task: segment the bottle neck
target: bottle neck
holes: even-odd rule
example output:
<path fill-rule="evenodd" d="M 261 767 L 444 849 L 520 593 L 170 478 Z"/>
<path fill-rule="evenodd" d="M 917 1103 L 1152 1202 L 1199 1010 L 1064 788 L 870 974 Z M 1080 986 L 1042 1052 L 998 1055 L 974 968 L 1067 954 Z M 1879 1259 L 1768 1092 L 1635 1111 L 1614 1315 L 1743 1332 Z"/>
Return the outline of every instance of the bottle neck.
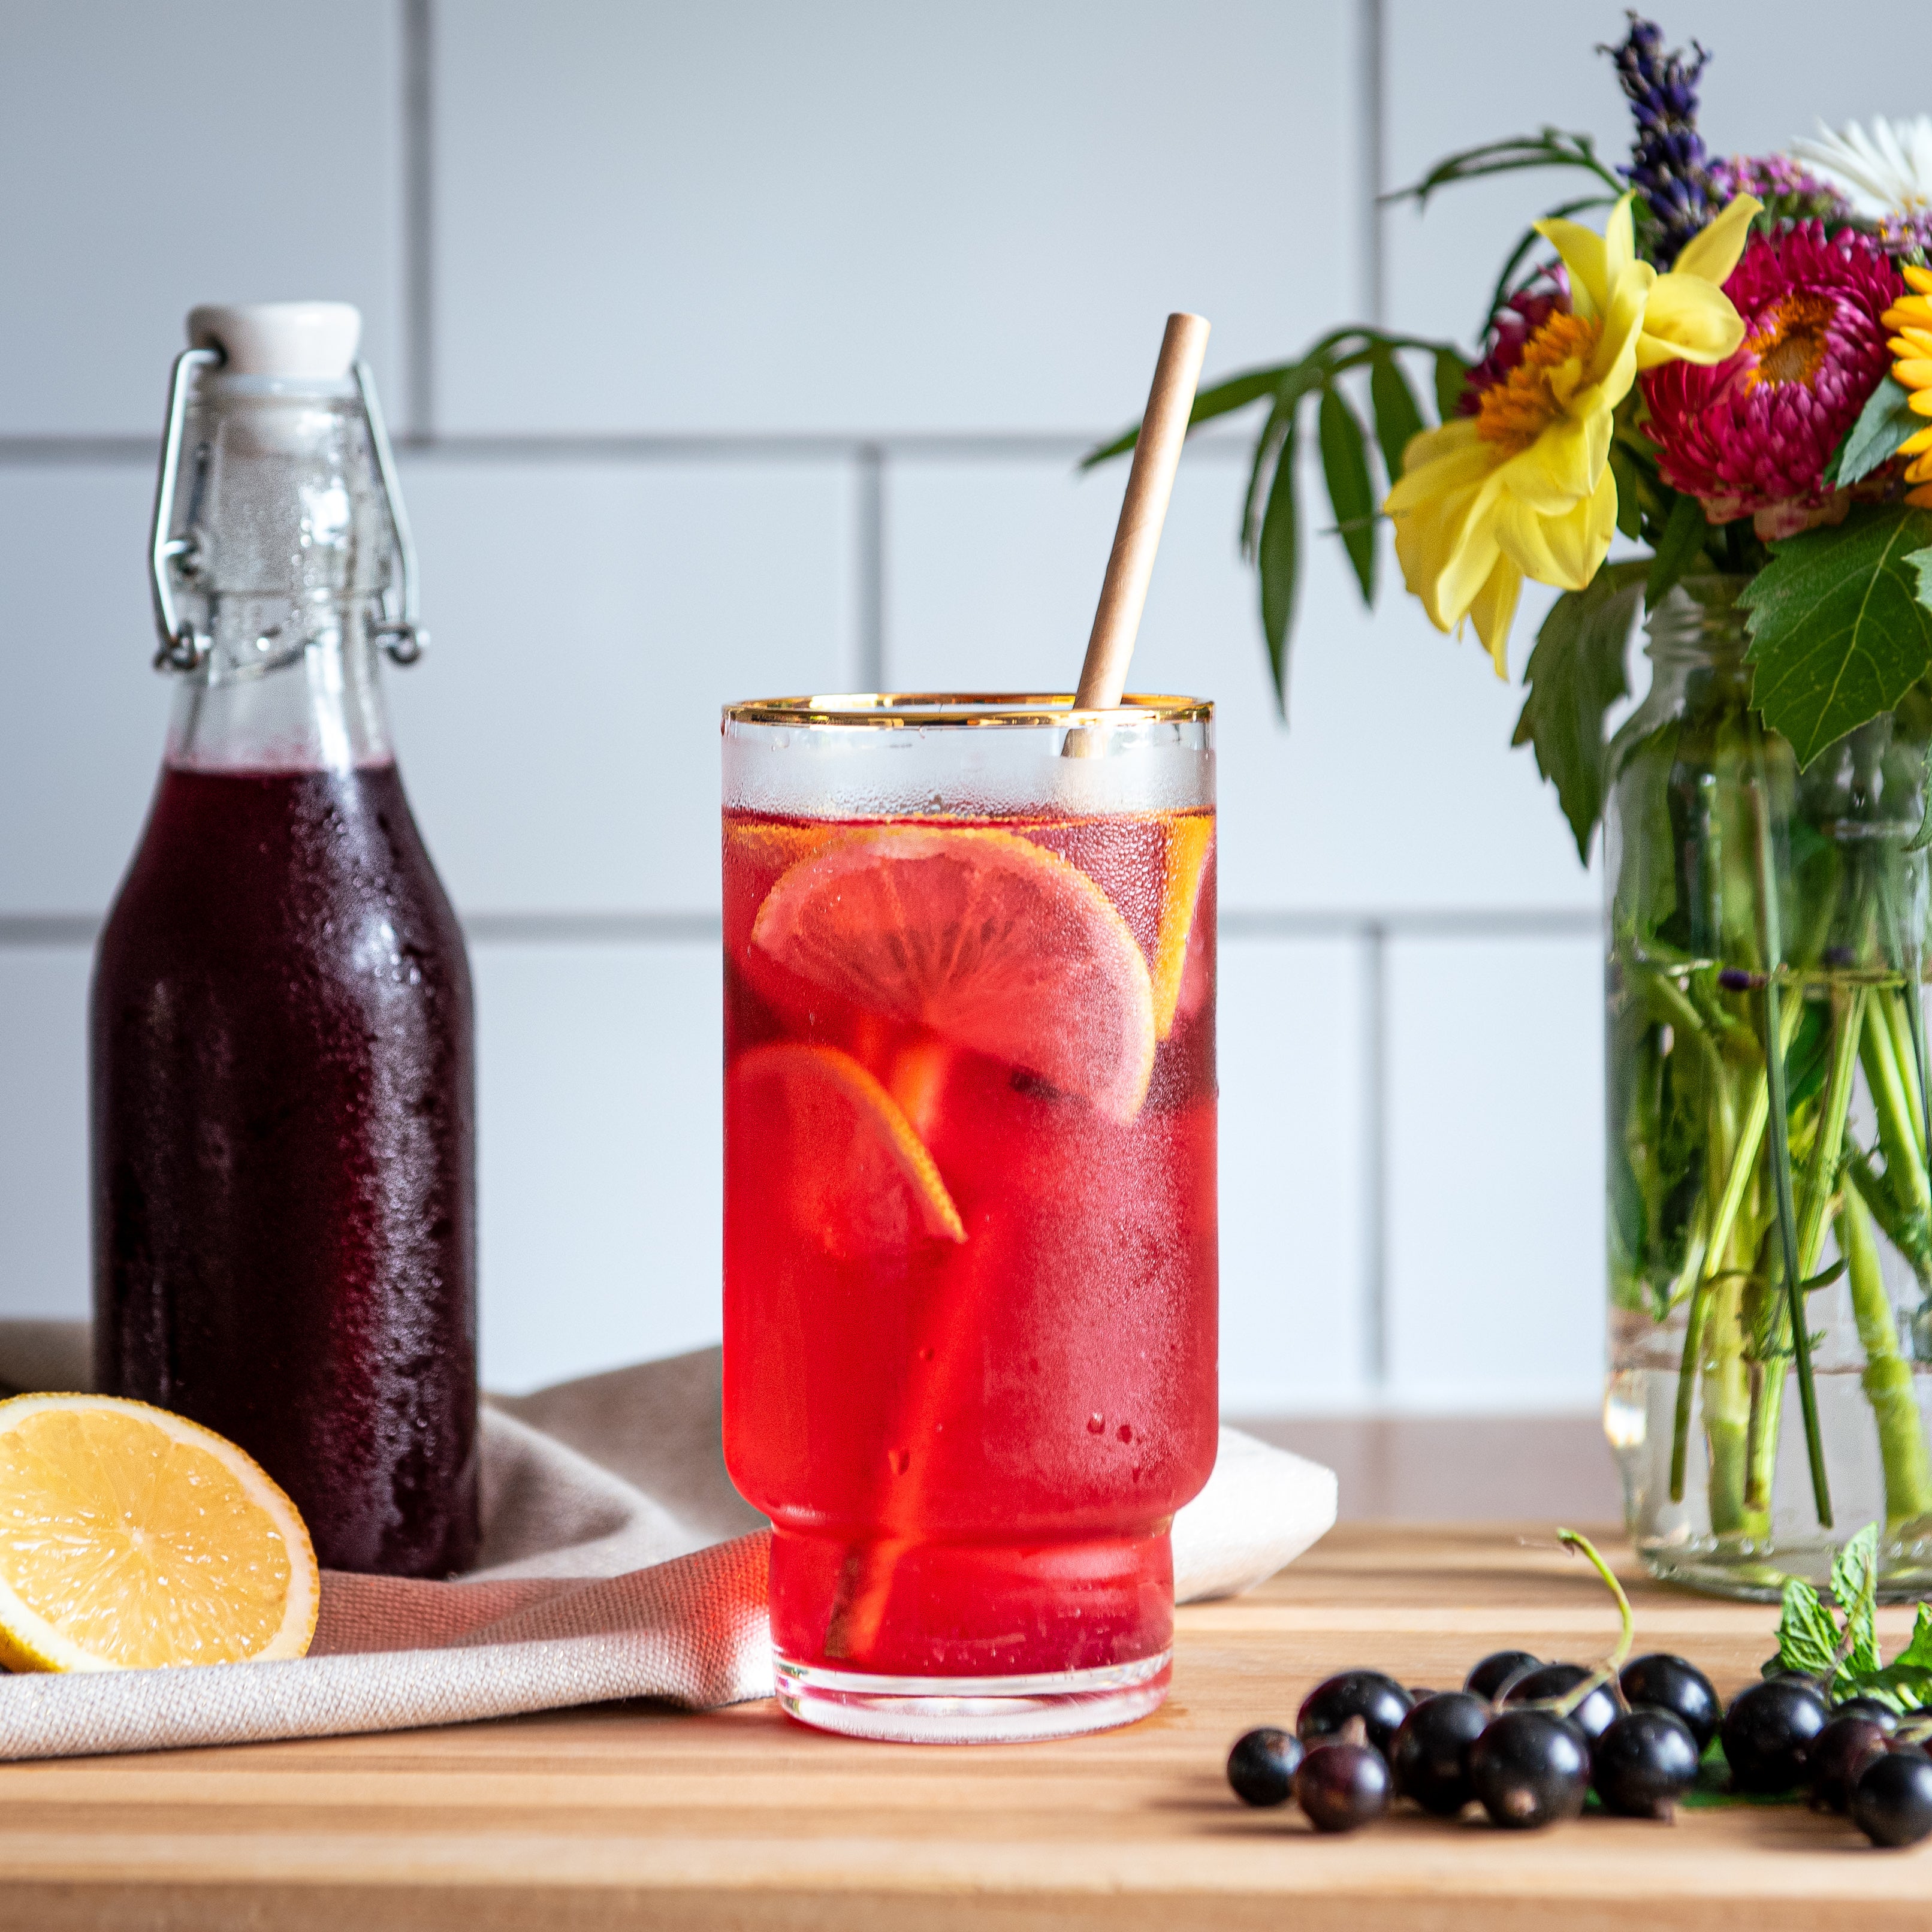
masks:
<path fill-rule="evenodd" d="M 208 648 L 178 690 L 166 754 L 170 766 L 202 770 L 346 770 L 388 763 L 393 754 L 372 630 L 390 568 L 392 538 L 363 418 L 352 385 L 214 375 L 198 383 L 184 446 L 185 488 L 178 491 L 176 529 L 187 547 L 181 597 Z"/>
<path fill-rule="evenodd" d="M 349 609 L 310 628 L 307 636 L 280 650 L 274 639 L 256 663 L 226 664 L 218 643 L 203 667 L 182 680 L 176 696 L 165 757 L 170 767 L 207 771 L 346 771 L 389 764 L 394 756 L 379 668 L 379 652 L 368 632 L 367 612 Z"/>

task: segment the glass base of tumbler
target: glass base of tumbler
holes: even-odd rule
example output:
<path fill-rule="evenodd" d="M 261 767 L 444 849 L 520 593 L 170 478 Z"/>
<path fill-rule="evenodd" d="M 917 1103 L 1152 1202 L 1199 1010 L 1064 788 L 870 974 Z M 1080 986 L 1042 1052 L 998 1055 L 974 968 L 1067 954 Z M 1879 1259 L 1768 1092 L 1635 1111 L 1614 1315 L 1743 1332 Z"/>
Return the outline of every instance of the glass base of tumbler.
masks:
<path fill-rule="evenodd" d="M 837 1670 L 776 1658 L 778 1699 L 788 1714 L 808 1725 L 833 1732 L 878 1741 L 914 1743 L 999 1743 L 1060 1738 L 1119 1726 L 1150 1714 L 1166 1700 L 1171 1672 L 1170 1652 L 1130 1663 L 1054 1673 L 1004 1677 L 926 1678 Z"/>

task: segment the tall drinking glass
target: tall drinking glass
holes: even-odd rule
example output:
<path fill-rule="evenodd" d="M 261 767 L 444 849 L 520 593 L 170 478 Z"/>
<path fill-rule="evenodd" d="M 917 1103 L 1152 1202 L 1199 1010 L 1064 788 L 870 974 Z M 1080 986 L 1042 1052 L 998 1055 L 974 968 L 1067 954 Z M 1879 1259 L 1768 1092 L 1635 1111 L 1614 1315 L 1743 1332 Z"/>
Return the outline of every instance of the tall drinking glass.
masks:
<path fill-rule="evenodd" d="M 770 1602 L 780 1698 L 792 1715 L 824 1728 L 879 1738 L 963 1742 L 1060 1736 L 1122 1723 L 1156 1708 L 1166 1693 L 1172 1630 L 1171 1517 L 1206 1481 L 1217 1441 L 1214 797 L 1211 706 L 1190 699 L 1130 696 L 1118 712 L 1075 713 L 1064 696 L 794 698 L 732 706 L 724 717 L 724 933 L 725 950 L 724 1450 L 736 1486 L 774 1522 Z"/>

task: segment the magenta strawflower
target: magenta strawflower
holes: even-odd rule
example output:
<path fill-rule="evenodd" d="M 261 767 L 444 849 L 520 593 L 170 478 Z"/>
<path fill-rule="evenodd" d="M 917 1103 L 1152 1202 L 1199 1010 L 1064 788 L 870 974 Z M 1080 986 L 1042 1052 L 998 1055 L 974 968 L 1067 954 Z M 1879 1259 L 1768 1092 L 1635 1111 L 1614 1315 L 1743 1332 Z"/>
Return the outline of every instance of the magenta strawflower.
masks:
<path fill-rule="evenodd" d="M 1715 368 L 1675 362 L 1648 372 L 1642 380 L 1664 481 L 1702 500 L 1714 524 L 1753 514 L 1760 536 L 1789 536 L 1837 506 L 1822 475 L 1827 459 L 1885 373 L 1888 358 L 1881 315 L 1902 290 L 1898 269 L 1870 238 L 1848 229 L 1827 239 L 1821 224 L 1810 221 L 1774 237 L 1755 237 L 1724 288 L 1746 324 L 1746 340 L 1736 354 Z"/>

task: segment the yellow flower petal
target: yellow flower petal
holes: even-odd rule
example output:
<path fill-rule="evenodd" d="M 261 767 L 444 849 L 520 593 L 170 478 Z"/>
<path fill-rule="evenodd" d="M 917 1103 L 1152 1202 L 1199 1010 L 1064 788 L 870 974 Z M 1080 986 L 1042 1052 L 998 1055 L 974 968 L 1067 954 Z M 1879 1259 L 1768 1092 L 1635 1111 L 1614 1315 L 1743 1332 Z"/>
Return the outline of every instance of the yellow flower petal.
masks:
<path fill-rule="evenodd" d="M 1926 485 L 1909 491 L 1904 500 L 1913 506 L 1932 508 L 1932 485 Z"/>
<path fill-rule="evenodd" d="M 1888 339 L 1888 346 L 1895 356 L 1905 358 L 1932 357 L 1932 330 L 1906 328 L 1900 335 Z"/>
<path fill-rule="evenodd" d="M 1618 200 L 1606 221 L 1604 237 L 1606 280 L 1612 290 L 1636 262 L 1632 211 L 1634 194 L 1628 192 Z"/>
<path fill-rule="evenodd" d="M 1892 372 L 1895 379 L 1902 386 L 1915 390 L 1932 386 L 1932 360 L 1907 359 L 1896 362 Z"/>
<path fill-rule="evenodd" d="M 1762 203 L 1748 194 L 1735 196 L 1716 218 L 1685 245 L 1677 256 L 1672 274 L 1687 276 L 1720 286 L 1735 268 L 1748 242 L 1750 222 L 1762 209 Z"/>
<path fill-rule="evenodd" d="M 1516 498 L 1506 498 L 1497 524 L 1496 539 L 1503 554 L 1530 577 L 1565 589 L 1581 590 L 1590 582 L 1606 555 L 1614 530 L 1616 499 L 1614 481 L 1606 466 L 1593 492 L 1562 516 L 1539 516 Z"/>
<path fill-rule="evenodd" d="M 1745 331 L 1742 320 L 1722 290 L 1713 283 L 1693 275 L 1674 273 L 1660 277 L 1650 292 L 1644 315 L 1644 332 L 1636 346 L 1637 367 L 1645 370 L 1677 358 L 1707 366 L 1724 361 L 1742 344 Z"/>
<path fill-rule="evenodd" d="M 1903 265 L 1903 273 L 1909 285 L 1922 295 L 1932 295 L 1932 272 L 1910 264 Z"/>
<path fill-rule="evenodd" d="M 1915 455 L 1932 450 L 1932 425 L 1916 434 L 1899 446 L 1896 454 L 1904 455 Z"/>
<path fill-rule="evenodd" d="M 1500 472 L 1502 484 L 1511 496 L 1536 515 L 1566 515 L 1578 501 L 1588 496 L 1606 463 L 1614 424 L 1610 410 L 1605 406 L 1580 419 L 1568 418 L 1549 428 L 1532 446 L 1512 458 Z"/>
<path fill-rule="evenodd" d="M 1434 430 L 1425 430 L 1411 439 L 1405 450 L 1403 476 L 1393 486 L 1382 507 L 1391 516 L 1403 514 L 1456 488 L 1479 483 L 1496 466 L 1496 452 L 1482 440 L 1475 419 L 1460 417 Z"/>
<path fill-rule="evenodd" d="M 1499 556 L 1496 565 L 1471 604 L 1469 614 L 1480 640 L 1489 653 L 1497 677 L 1508 682 L 1508 675 L 1507 653 L 1508 639 L 1521 589 L 1522 574 L 1506 557 Z"/>
<path fill-rule="evenodd" d="M 1881 325 L 1888 328 L 1908 328 L 1932 327 L 1932 299 L 1919 297 L 1903 297 L 1880 315 Z"/>
<path fill-rule="evenodd" d="M 1914 412 L 1924 416 L 1932 416 L 1932 390 L 1918 390 L 1911 392 L 1908 398 L 1908 406 Z"/>
<path fill-rule="evenodd" d="M 1587 319 L 1594 319 L 1609 308 L 1610 292 L 1605 239 L 1592 230 L 1568 219 L 1550 219 L 1533 224 L 1535 230 L 1555 248 L 1569 273 L 1574 311 Z"/>

